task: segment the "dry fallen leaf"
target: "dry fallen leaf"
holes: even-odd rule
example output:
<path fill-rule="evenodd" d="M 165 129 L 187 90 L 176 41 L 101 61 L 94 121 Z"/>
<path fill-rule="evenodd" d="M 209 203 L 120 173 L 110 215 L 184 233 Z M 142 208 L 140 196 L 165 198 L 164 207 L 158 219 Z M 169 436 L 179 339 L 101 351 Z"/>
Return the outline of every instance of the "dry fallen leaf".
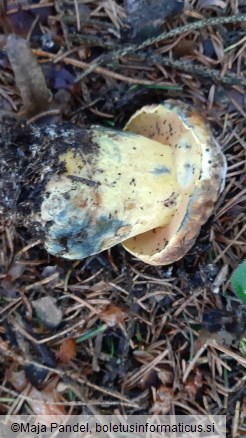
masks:
<path fill-rule="evenodd" d="M 51 93 L 47 87 L 42 70 L 32 52 L 25 39 L 9 34 L 5 48 L 14 73 L 17 87 L 19 88 L 23 104 L 23 110 L 26 116 L 30 117 L 49 109 L 49 101 L 51 97 Z"/>
<path fill-rule="evenodd" d="M 127 317 L 127 313 L 117 306 L 116 306 L 112 304 L 108 306 L 107 307 L 107 308 L 100 313 L 99 318 L 103 321 L 109 326 L 112 327 L 118 324 L 122 324 Z"/>
<path fill-rule="evenodd" d="M 168 414 L 171 408 L 173 402 L 174 396 L 172 388 L 167 387 L 163 385 L 161 385 L 156 391 L 154 403 L 150 411 L 151 414 L 158 415 L 164 415 Z"/>
<path fill-rule="evenodd" d="M 70 338 L 69 339 L 65 339 L 60 346 L 59 352 L 58 352 L 57 356 L 60 362 L 64 363 L 68 363 L 76 357 L 76 343 L 74 339 Z"/>
<path fill-rule="evenodd" d="M 185 389 L 190 399 L 194 400 L 198 392 L 201 388 L 203 384 L 203 377 L 201 371 L 197 368 L 194 373 L 193 372 L 187 380 L 187 381 L 185 385 Z"/>

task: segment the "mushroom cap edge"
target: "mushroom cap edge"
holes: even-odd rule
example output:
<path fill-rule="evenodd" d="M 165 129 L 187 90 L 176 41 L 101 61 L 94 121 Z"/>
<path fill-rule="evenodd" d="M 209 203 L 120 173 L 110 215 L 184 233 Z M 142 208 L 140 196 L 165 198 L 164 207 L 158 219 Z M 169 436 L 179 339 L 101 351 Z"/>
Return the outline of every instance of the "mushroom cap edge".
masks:
<path fill-rule="evenodd" d="M 186 212 L 183 216 L 179 225 L 169 237 L 168 242 L 158 251 L 152 254 L 148 254 L 140 253 L 137 249 L 133 250 L 129 246 L 129 241 L 122 242 L 125 249 L 146 263 L 153 265 L 168 265 L 182 258 L 189 250 L 193 245 L 199 233 L 201 227 L 208 219 L 211 215 L 219 195 L 224 188 L 227 167 L 225 158 L 207 123 L 201 114 L 188 104 L 180 101 L 167 100 L 162 104 L 158 104 L 146 106 L 135 113 L 129 120 L 124 129 L 130 131 L 132 122 L 140 135 L 147 135 L 139 130 L 139 124 L 137 120 L 143 114 L 163 113 L 162 116 L 175 113 L 180 122 L 181 119 L 186 129 L 191 130 L 195 140 L 200 144 L 201 150 L 201 169 L 200 176 L 195 185 L 195 189 L 187 204 Z M 157 228 L 154 234 L 158 234 L 160 242 L 164 241 L 163 237 L 172 230 L 170 226 Z M 147 237 L 147 233 L 142 234 L 142 242 Z"/>

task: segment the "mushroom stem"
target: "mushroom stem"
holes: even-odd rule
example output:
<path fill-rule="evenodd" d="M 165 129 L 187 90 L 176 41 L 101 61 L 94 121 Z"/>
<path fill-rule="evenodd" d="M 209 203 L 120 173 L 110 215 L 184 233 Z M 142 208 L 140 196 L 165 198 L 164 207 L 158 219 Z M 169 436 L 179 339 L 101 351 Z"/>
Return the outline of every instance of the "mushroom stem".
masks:
<path fill-rule="evenodd" d="M 64 172 L 60 175 L 52 175 L 45 188 L 46 195 L 41 206 L 41 215 L 35 219 L 41 221 L 46 231 L 45 247 L 51 254 L 58 254 L 70 259 L 80 259 L 109 248 L 129 238 L 169 223 L 177 208 L 179 200 L 177 191 L 176 172 L 174 166 L 174 154 L 171 147 L 133 133 L 129 133 L 96 127 L 83 130 L 83 140 L 80 145 L 72 146 L 64 153 L 59 156 L 60 163 L 64 168 Z M 167 202 L 172 197 L 172 203 Z M 86 138 L 91 141 L 86 143 Z"/>

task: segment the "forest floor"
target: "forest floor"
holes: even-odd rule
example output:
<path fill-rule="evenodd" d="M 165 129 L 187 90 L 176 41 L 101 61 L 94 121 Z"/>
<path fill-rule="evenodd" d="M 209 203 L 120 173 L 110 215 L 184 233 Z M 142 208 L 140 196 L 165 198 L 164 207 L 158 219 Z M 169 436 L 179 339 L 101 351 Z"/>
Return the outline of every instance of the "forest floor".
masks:
<path fill-rule="evenodd" d="M 81 261 L 72 262 L 48 255 L 39 241 L 27 241 L 9 218 L 2 216 L 0 226 L 0 352 L 0 413 L 68 414 L 120 413 L 137 414 L 206 414 L 227 415 L 228 434 L 234 437 L 246 434 L 246 314 L 245 307 L 232 291 L 230 278 L 233 271 L 245 257 L 246 237 L 245 208 L 246 195 L 245 178 L 245 127 L 246 95 L 245 91 L 246 1 L 228 0 L 147 1 L 143 0 L 100 0 L 48 1 L 9 0 L 1 7 L 0 30 L 0 106 L 2 111 L 26 118 L 31 123 L 46 117 L 48 123 L 64 120 L 81 125 L 96 124 L 121 129 L 132 114 L 145 104 L 158 103 L 171 98 L 191 103 L 202 112 L 226 156 L 228 167 L 225 188 L 218 201 L 213 215 L 203 227 L 195 245 L 183 259 L 169 266 L 152 267 L 134 258 L 119 246 Z M 49 102 L 31 98 L 31 76 L 38 78 L 36 86 L 45 97 L 45 83 L 49 92 Z M 33 68 L 28 71 L 31 51 L 35 59 Z M 6 40 L 9 34 L 15 34 L 18 40 Z M 43 82 L 39 75 L 38 65 L 42 67 Z"/>

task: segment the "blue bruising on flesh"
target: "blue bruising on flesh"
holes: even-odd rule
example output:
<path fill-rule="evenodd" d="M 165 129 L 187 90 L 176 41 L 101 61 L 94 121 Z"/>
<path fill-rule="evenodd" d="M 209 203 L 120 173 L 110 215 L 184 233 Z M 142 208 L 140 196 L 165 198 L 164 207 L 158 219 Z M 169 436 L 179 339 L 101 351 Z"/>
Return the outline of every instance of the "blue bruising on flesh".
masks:
<path fill-rule="evenodd" d="M 48 252 L 55 255 L 61 254 L 62 256 L 64 249 L 64 248 L 61 244 L 54 242 L 56 241 L 50 241 L 52 242 L 47 242 L 46 241 L 45 246 Z"/>
<path fill-rule="evenodd" d="M 79 242 L 75 239 L 71 238 L 68 242 L 68 246 L 69 252 L 77 254 L 76 258 L 84 258 L 93 254 L 100 252 L 104 249 L 106 249 L 104 245 L 110 239 L 114 238 L 118 229 L 124 225 L 122 221 L 118 220 L 110 220 L 105 216 L 101 216 L 96 223 L 92 226 L 87 228 L 87 237 L 83 238 L 81 242 Z"/>
<path fill-rule="evenodd" d="M 82 212 L 79 213 L 74 211 L 73 216 L 71 213 L 72 205 L 68 206 L 69 215 L 65 216 L 64 211 L 55 218 L 48 226 L 46 232 L 46 249 L 51 253 L 58 256 L 62 256 L 69 259 L 82 259 L 99 252 L 105 249 L 105 244 L 110 239 L 114 238 L 119 228 L 127 225 L 117 219 L 109 219 L 109 217 L 105 215 L 100 216 L 97 220 L 89 215 Z M 63 218 L 63 222 L 61 225 L 61 218 Z"/>
<path fill-rule="evenodd" d="M 171 174 L 170 173 L 170 169 L 166 168 L 168 167 L 162 166 L 158 166 L 160 167 L 153 168 L 155 169 L 150 172 L 151 173 L 155 175 Z"/>
<path fill-rule="evenodd" d="M 65 209 L 61 211 L 57 214 L 56 219 L 56 220 L 59 224 L 63 224 L 66 220 L 67 216 L 67 209 Z"/>

